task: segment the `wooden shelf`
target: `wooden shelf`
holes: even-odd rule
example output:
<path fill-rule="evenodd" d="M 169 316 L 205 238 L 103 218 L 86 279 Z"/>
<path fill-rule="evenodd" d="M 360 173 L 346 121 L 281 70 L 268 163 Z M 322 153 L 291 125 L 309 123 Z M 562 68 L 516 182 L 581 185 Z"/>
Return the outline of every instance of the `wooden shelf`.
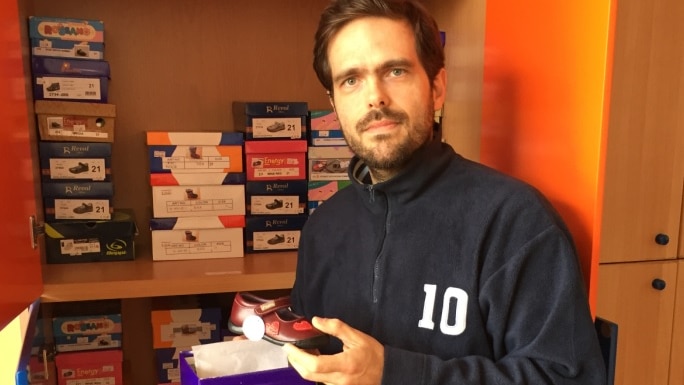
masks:
<path fill-rule="evenodd" d="M 153 261 L 149 255 L 138 256 L 134 261 L 69 264 L 43 264 L 43 275 L 44 289 L 41 298 L 42 302 L 59 302 L 149 297 L 259 290 L 284 289 L 293 287 L 296 264 L 296 251 L 249 254 L 242 258 L 175 261 Z"/>

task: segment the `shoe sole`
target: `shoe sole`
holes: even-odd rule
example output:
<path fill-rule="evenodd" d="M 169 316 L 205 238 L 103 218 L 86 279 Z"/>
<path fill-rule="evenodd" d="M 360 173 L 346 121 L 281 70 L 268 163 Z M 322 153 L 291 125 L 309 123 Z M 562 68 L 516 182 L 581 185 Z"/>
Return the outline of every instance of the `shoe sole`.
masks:
<path fill-rule="evenodd" d="M 329 339 L 327 335 L 322 335 L 306 340 L 300 340 L 289 343 L 301 349 L 316 349 L 321 347 L 327 345 Z M 232 324 L 229 320 L 228 324 L 228 328 L 231 333 L 239 335 L 244 335 L 242 327 Z M 280 341 L 273 338 L 265 334 L 263 337 L 263 339 L 273 344 L 281 346 L 287 342 Z"/>

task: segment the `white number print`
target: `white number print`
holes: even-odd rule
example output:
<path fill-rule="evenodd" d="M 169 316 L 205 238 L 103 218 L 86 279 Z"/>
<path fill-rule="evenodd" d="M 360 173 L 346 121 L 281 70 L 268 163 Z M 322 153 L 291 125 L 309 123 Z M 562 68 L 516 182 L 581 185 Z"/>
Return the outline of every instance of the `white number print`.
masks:
<path fill-rule="evenodd" d="M 465 330 L 466 322 L 468 299 L 468 294 L 463 290 L 458 288 L 448 287 L 444 293 L 442 303 L 442 314 L 439 327 L 443 334 L 455 336 L 461 334 Z M 422 319 L 418 323 L 419 327 L 433 330 L 435 325 L 433 321 L 433 316 L 437 289 L 437 285 L 425 284 L 424 287 L 425 296 Z M 455 318 L 451 324 L 448 319 L 450 312 L 450 307 L 455 305 Z"/>

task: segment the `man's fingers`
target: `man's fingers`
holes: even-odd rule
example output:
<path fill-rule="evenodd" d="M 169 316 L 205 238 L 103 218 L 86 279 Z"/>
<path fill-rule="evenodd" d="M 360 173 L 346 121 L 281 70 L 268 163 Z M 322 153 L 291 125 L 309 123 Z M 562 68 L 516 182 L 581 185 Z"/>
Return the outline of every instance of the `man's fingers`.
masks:
<path fill-rule="evenodd" d="M 288 360 L 293 368 L 305 379 L 316 382 L 327 382 L 336 375 L 335 372 L 330 372 L 331 368 L 339 367 L 339 363 L 335 363 L 337 356 L 314 355 L 298 348 L 291 344 L 285 344 L 282 349 L 288 354 Z"/>
<path fill-rule="evenodd" d="M 331 318 L 313 317 L 312 321 L 312 325 L 316 328 L 325 333 L 335 337 L 342 341 L 343 345 L 349 347 L 358 345 L 360 332 L 338 319 Z"/>

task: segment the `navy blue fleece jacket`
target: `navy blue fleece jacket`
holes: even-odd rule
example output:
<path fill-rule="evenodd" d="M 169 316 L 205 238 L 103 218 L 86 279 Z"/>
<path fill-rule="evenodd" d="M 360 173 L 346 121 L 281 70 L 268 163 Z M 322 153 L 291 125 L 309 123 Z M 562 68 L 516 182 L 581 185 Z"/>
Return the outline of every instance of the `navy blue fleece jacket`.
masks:
<path fill-rule="evenodd" d="M 300 242 L 296 281 L 292 291 L 293 310 L 310 318 L 314 316 L 337 318 L 377 339 L 386 348 L 382 385 L 406 384 L 415 385 L 571 384 L 592 385 L 605 383 L 605 372 L 572 239 L 561 219 L 537 190 L 519 181 L 461 157 L 448 145 L 435 140 L 423 147 L 401 174 L 383 183 L 371 184 L 364 175 L 368 170 L 356 156 L 350 166 L 351 186 L 340 191 L 316 209 L 305 225 Z M 341 351 L 340 341 L 334 340 L 324 353 Z"/>

